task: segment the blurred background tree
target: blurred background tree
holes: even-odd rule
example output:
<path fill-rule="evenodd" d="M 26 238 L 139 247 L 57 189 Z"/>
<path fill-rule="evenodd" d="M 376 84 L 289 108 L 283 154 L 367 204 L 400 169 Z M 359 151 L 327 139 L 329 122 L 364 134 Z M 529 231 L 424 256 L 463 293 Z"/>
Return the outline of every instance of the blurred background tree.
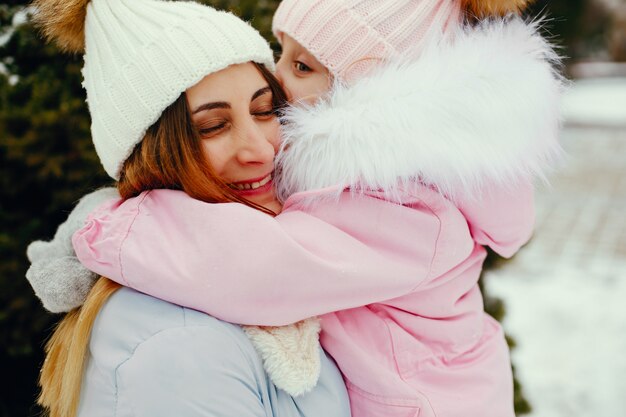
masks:
<path fill-rule="evenodd" d="M 34 404 L 37 391 L 36 383 L 42 359 L 42 345 L 59 317 L 45 313 L 24 277 L 28 265 L 24 250 L 30 241 L 50 238 L 78 199 L 86 193 L 111 182 L 102 169 L 90 139 L 88 114 L 81 84 L 82 57 L 60 54 L 55 47 L 43 43 L 29 22 L 26 6 L 28 2 L 23 0 L 10 0 L 0 5 L 0 289 L 0 368 L 5 376 L 0 383 L 0 417 L 35 416 L 42 412 Z M 563 46 L 563 55 L 570 57 L 568 62 L 584 59 L 607 59 L 626 60 L 626 14 L 620 0 L 538 0 L 528 14 L 536 15 L 547 11 L 554 42 Z M 204 0 L 219 8 L 228 8 L 252 23 L 266 38 L 271 39 L 271 16 L 280 0 Z M 499 320 L 505 312 L 501 302 L 486 295 L 486 308 Z M 528 410 L 528 405 L 518 392 L 515 407 L 520 414 Z"/>
<path fill-rule="evenodd" d="M 585 61 L 626 61 L 626 2 L 622 0 L 536 0 L 527 13 L 531 16 L 545 15 L 547 19 L 545 30 L 555 44 L 563 48 L 561 52 L 565 59 L 566 66 L 576 62 Z"/>

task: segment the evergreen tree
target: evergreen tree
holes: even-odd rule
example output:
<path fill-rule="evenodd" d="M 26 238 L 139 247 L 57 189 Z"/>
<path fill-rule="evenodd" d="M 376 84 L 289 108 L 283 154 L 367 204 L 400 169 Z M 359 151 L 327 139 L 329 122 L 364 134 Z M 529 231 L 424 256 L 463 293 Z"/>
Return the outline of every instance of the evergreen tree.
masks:
<path fill-rule="evenodd" d="M 0 265 L 0 306 L 0 344 L 4 347 L 0 355 L 0 367 L 6 376 L 0 384 L 0 416 L 34 415 L 38 410 L 34 405 L 38 372 L 42 359 L 42 344 L 56 318 L 45 313 L 24 277 L 27 266 L 25 248 L 28 242 L 40 238 L 50 238 L 59 224 L 80 195 L 107 181 L 100 168 L 89 137 L 89 123 L 80 82 L 80 58 L 59 54 L 53 47 L 44 45 L 28 23 L 12 29 L 11 24 L 16 12 L 23 10 L 24 4 L 16 3 L 1 6 L 2 31 L 6 34 L 14 30 L 8 41 L 0 47 L 0 58 L 5 70 L 0 75 L 0 164 L 2 171 L 0 177 L 0 251 L 2 258 Z"/>
<path fill-rule="evenodd" d="M 544 25 L 544 35 L 550 39 L 553 43 L 563 48 L 559 51 L 564 58 L 566 65 L 582 59 L 591 59 L 604 55 L 608 58 L 607 46 L 608 30 L 610 26 L 611 17 L 606 7 L 598 0 L 536 0 L 531 6 L 527 14 L 531 16 L 543 16 L 547 18 Z"/>

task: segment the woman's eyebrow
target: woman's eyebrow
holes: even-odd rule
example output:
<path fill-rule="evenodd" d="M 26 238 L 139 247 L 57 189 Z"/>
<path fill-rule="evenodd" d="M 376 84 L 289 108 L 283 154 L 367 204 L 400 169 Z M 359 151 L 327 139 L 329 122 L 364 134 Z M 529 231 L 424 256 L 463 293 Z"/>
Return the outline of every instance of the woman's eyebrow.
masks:
<path fill-rule="evenodd" d="M 213 102 L 209 103 L 206 103 L 201 105 L 194 110 L 193 109 L 192 114 L 195 114 L 201 111 L 205 111 L 214 109 L 218 108 L 223 109 L 230 109 L 231 107 L 229 103 L 225 102 Z"/>
<path fill-rule="evenodd" d="M 229 103 L 225 102 L 212 102 L 210 103 L 206 103 L 199 106 L 191 112 L 195 114 L 202 111 L 206 111 L 218 108 L 223 109 L 230 109 L 231 107 Z M 252 96 L 251 101 L 253 101 L 257 98 L 267 93 L 271 92 L 271 87 L 267 86 L 256 91 Z"/>
<path fill-rule="evenodd" d="M 271 88 L 268 86 L 265 87 L 260 89 L 253 94 L 251 98 L 251 101 L 253 101 L 257 98 L 269 92 L 271 92 Z"/>

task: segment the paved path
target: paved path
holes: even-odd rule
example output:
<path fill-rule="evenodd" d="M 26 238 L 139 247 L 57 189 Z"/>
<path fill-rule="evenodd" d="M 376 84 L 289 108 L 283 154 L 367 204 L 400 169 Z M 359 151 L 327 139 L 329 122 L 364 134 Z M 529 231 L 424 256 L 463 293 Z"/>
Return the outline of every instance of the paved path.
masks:
<path fill-rule="evenodd" d="M 551 178 L 551 187 L 540 187 L 537 196 L 537 228 L 534 238 L 514 259 L 487 276 L 487 286 L 493 294 L 503 298 L 507 309 L 504 325 L 506 330 L 516 338 L 519 347 L 512 354 L 524 390 L 534 408 L 531 417 L 626 417 L 626 128 L 569 127 L 563 132 L 562 141 L 568 156 L 565 167 Z"/>
<path fill-rule="evenodd" d="M 551 177 L 549 187 L 540 186 L 537 197 L 537 226 L 534 240 L 522 254 L 524 266 L 533 269 L 556 271 L 562 268 L 576 267 L 595 275 L 626 273 L 623 268 L 626 260 L 626 129 L 579 128 L 567 128 L 563 133 L 562 141 L 567 154 L 564 166 L 556 176 Z"/>

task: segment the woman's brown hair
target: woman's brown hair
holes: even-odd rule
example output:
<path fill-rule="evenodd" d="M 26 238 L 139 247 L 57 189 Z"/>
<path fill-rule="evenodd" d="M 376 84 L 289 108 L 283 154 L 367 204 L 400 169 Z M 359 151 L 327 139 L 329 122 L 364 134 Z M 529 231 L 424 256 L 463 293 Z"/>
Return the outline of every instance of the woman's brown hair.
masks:
<path fill-rule="evenodd" d="M 272 211 L 238 196 L 225 182 L 218 178 L 202 150 L 200 136 L 193 124 L 184 92 L 175 102 L 165 109 L 158 121 L 150 128 L 124 164 L 118 185 L 118 189 L 123 199 L 128 199 L 148 190 L 162 188 L 182 190 L 192 197 L 207 202 L 239 202 L 273 215 Z M 46 359 L 42 367 L 39 383 L 42 389 L 37 402 L 47 409 L 49 417 L 74 417 L 77 412 L 84 368 L 92 326 L 100 310 L 108 298 L 121 286 L 102 276 L 90 292 L 83 306 L 69 312 L 58 325 L 46 346 Z M 267 82 L 272 92 L 275 111 L 279 112 L 286 102 L 286 96 L 277 80 L 264 66 L 254 63 Z"/>

